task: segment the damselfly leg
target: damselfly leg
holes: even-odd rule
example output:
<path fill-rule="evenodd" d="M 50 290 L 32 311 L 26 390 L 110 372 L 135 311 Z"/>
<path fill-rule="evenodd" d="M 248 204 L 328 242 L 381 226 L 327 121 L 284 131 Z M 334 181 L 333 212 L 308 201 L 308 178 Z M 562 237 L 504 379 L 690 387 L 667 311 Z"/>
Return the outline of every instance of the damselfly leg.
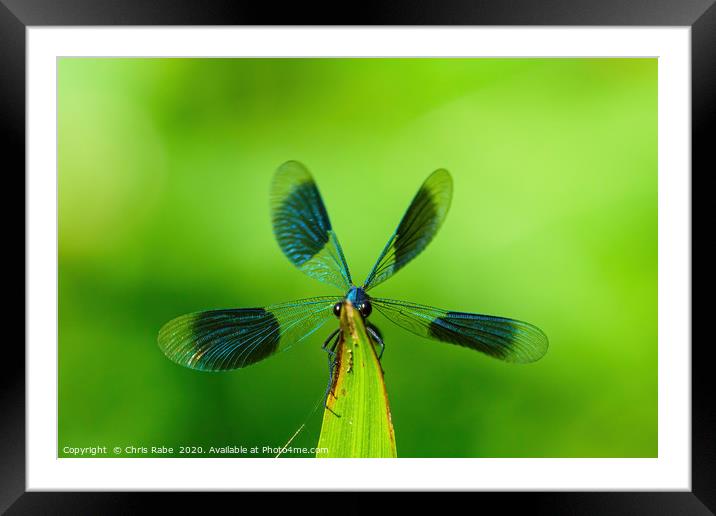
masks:
<path fill-rule="evenodd" d="M 385 349 L 385 345 L 380 330 L 374 325 L 370 323 L 366 323 L 366 328 L 374 342 L 380 346 L 380 351 L 378 357 L 379 362 L 382 357 L 383 353 Z"/>
<path fill-rule="evenodd" d="M 327 410 L 331 411 L 335 416 L 340 417 L 327 404 L 329 393 L 335 398 L 335 394 L 332 390 L 335 369 L 337 364 L 337 356 L 336 349 L 341 333 L 341 329 L 339 328 L 331 333 L 322 345 L 322 349 L 326 351 L 328 355 L 328 366 L 329 370 L 328 381 L 325 393 L 324 394 L 324 404 Z"/>

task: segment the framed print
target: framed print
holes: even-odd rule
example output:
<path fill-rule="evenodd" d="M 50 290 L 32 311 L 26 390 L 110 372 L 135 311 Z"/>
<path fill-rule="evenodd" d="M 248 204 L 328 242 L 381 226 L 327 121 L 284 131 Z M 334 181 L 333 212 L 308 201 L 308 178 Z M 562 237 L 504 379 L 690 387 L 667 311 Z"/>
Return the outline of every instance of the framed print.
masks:
<path fill-rule="evenodd" d="M 714 6 L 657 2 L 642 12 L 622 4 L 569 11 L 529 7 L 506 14 L 495 2 L 479 13 L 464 5 L 410 8 L 352 21 L 279 20 L 264 13 L 177 6 L 168 15 L 107 3 L 107 11 L 6 2 L 2 12 L 2 55 L 9 78 L 2 110 L 8 123 L 7 140 L 26 176 L 26 346 L 6 378 L 3 507 L 17 514 L 53 508 L 71 514 L 80 502 L 95 512 L 132 506 L 136 491 L 421 491 L 528 492 L 505 503 L 557 515 L 580 503 L 583 513 L 709 513 L 713 508 L 713 417 L 703 348 L 691 336 L 691 168 L 706 168 L 706 134 L 713 109 Z"/>

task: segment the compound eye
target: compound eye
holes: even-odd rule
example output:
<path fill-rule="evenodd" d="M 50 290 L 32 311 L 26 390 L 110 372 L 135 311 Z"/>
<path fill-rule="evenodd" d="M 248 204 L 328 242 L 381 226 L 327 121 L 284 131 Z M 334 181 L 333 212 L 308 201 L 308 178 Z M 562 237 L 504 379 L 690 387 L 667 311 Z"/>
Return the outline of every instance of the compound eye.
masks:
<path fill-rule="evenodd" d="M 361 306 L 360 308 L 360 312 L 363 317 L 366 318 L 370 315 L 372 311 L 372 307 L 370 302 L 369 301 L 365 301 Z"/>
<path fill-rule="evenodd" d="M 341 307 L 342 303 L 341 302 L 337 302 L 334 306 L 333 308 L 333 312 L 336 317 L 340 317 Z"/>

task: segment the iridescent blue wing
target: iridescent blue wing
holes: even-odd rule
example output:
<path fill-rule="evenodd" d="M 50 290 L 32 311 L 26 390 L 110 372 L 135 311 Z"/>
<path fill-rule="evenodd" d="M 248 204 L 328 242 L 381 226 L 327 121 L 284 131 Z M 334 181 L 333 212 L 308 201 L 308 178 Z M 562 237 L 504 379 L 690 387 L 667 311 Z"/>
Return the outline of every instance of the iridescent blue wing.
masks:
<path fill-rule="evenodd" d="M 194 369 L 206 371 L 230 370 L 250 365 L 287 348 L 316 331 L 333 316 L 332 306 L 341 299 L 333 296 L 312 298 L 261 308 L 214 310 L 188 314 L 175 318 L 162 327 L 158 335 L 158 344 L 167 357 L 180 365 Z"/>
<path fill-rule="evenodd" d="M 507 318 L 442 310 L 437 308 L 394 300 L 377 298 L 371 298 L 372 305 L 394 323 L 417 335 L 467 347 L 508 362 L 521 363 L 533 362 L 541 358 L 548 350 L 548 340 L 546 335 L 537 327 L 528 323 Z"/>
<path fill-rule="evenodd" d="M 452 180 L 448 170 L 438 169 L 427 178 L 413 199 L 396 230 L 390 239 L 364 283 L 363 288 L 367 290 L 383 282 L 394 274 L 422 251 L 431 241 L 444 221 L 449 208 L 452 196 Z"/>
<path fill-rule="evenodd" d="M 275 173 L 271 189 L 271 208 L 274 233 L 282 250 L 292 263 L 308 275 L 321 281 L 335 286 L 345 291 L 352 285 L 351 277 L 340 245 L 332 227 L 318 189 L 311 175 L 303 165 L 295 161 L 289 161 L 280 166 Z"/>

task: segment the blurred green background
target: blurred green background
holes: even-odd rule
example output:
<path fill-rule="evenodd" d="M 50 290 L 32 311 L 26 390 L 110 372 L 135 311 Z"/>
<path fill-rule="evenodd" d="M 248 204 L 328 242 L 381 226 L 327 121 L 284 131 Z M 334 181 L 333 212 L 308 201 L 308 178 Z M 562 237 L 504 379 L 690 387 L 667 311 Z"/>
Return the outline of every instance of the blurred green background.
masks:
<path fill-rule="evenodd" d="M 165 358 L 156 345 L 156 332 L 166 321 L 182 313 L 213 308 L 258 306 L 336 292 L 302 274 L 283 256 L 272 234 L 268 205 L 269 180 L 277 166 L 288 159 L 300 160 L 313 172 L 355 278 L 363 280 L 422 181 L 434 168 L 449 168 L 455 181 L 453 204 L 445 225 L 427 251 L 374 293 L 450 309 L 514 317 L 539 325 L 550 338 L 550 351 L 539 363 L 512 366 L 463 348 L 414 337 L 376 314 L 372 319 L 383 331 L 387 348 L 383 360 L 400 457 L 655 457 L 657 453 L 657 60 L 651 59 L 60 59 L 58 67 L 59 165 L 59 456 L 70 456 L 63 447 L 106 446 L 147 446 L 198 446 L 231 446 L 282 446 L 306 418 L 326 386 L 327 368 L 321 334 L 250 368 L 224 373 L 203 373 L 181 368 Z M 317 443 L 321 414 L 317 410 L 292 445 L 310 447 Z"/>

